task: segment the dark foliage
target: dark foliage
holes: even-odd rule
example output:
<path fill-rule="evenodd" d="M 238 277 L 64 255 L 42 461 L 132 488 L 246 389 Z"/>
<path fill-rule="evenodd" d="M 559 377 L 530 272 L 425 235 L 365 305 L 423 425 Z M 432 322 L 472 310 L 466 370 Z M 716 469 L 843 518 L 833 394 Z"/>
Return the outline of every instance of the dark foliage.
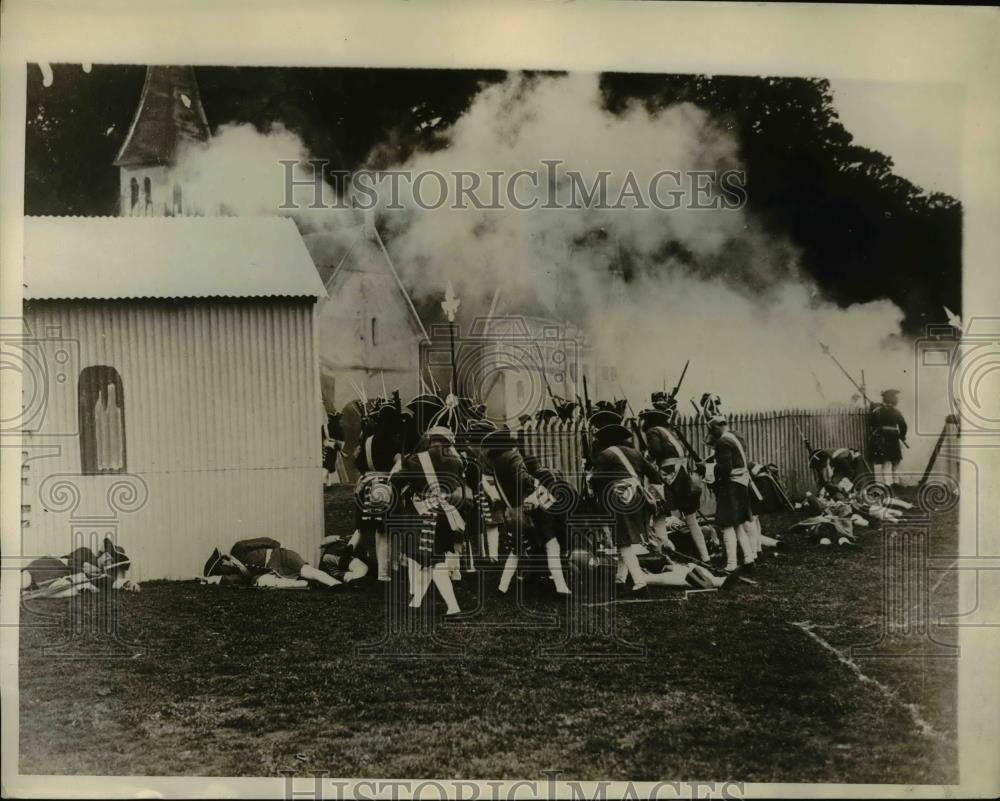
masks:
<path fill-rule="evenodd" d="M 704 108 L 737 137 L 747 174 L 750 209 L 771 233 L 789 239 L 800 251 L 803 266 L 830 298 L 842 304 L 888 298 L 904 309 L 906 330 L 913 334 L 942 317 L 942 304 L 961 311 L 961 204 L 945 194 L 927 193 L 893 173 L 890 157 L 857 145 L 838 120 L 827 80 L 607 73 L 601 78 L 605 101 L 612 112 L 638 101 L 654 110 L 676 102 L 692 102 Z M 199 67 L 196 71 L 209 124 L 250 123 L 262 131 L 279 122 L 301 136 L 309 151 L 335 169 L 385 166 L 403 159 L 418 148 L 431 149 L 442 145 L 435 133 L 459 117 L 481 86 L 504 79 L 503 71 Z M 95 66 L 89 75 L 77 65 L 54 65 L 54 86 L 43 88 L 39 68 L 28 68 L 25 207 L 28 214 L 114 214 L 119 179 L 111 163 L 129 127 L 142 86 L 144 67 Z"/>
<path fill-rule="evenodd" d="M 928 322 L 942 319 L 942 303 L 957 311 L 961 304 L 961 204 L 943 193 L 927 193 L 892 172 L 893 160 L 884 154 L 854 144 L 852 135 L 838 121 L 828 81 L 817 79 L 631 74 L 604 74 L 602 88 L 608 108 L 618 112 L 631 102 L 642 102 L 650 111 L 679 102 L 690 102 L 708 110 L 740 143 L 741 159 L 748 174 L 748 206 L 773 234 L 787 236 L 801 249 L 803 265 L 830 298 L 843 305 L 887 297 L 904 309 L 906 331 L 916 334 Z"/>

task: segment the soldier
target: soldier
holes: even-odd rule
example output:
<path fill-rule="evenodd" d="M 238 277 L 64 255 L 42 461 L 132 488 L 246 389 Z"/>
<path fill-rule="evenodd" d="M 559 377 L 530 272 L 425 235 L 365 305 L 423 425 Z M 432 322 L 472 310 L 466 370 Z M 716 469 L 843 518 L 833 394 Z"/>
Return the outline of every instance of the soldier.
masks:
<path fill-rule="evenodd" d="M 324 588 L 333 588 L 362 577 L 367 573 L 367 566 L 358 559 L 352 560 L 349 571 L 337 576 L 313 567 L 296 551 L 282 547 L 280 541 L 267 537 L 259 537 L 235 542 L 228 554 L 222 554 L 216 548 L 206 562 L 203 573 L 208 584 L 239 585 L 286 589 L 307 588 L 311 583 Z"/>
<path fill-rule="evenodd" d="M 391 479 L 402 514 L 419 519 L 421 524 L 417 537 L 409 537 L 402 550 L 409 566 L 411 607 L 419 608 L 432 582 L 447 605 L 447 615 L 461 613 L 451 580 L 451 564 L 457 560 L 457 549 L 465 537 L 466 524 L 462 512 L 466 500 L 465 467 L 454 445 L 455 433 L 445 426 L 437 425 L 426 430 L 421 437 L 418 450 L 403 457 L 400 469 L 392 475 Z"/>
<path fill-rule="evenodd" d="M 875 479 L 880 483 L 890 487 L 898 484 L 896 471 L 902 458 L 901 445 L 906 443 L 907 425 L 902 413 L 897 409 L 899 390 L 889 389 L 881 393 L 882 403 L 874 406 L 870 415 L 872 434 L 872 454 L 875 465 Z"/>
<path fill-rule="evenodd" d="M 498 496 L 507 540 L 508 552 L 499 583 L 499 591 L 506 594 L 516 573 L 523 551 L 534 544 L 539 550 L 544 549 L 550 573 L 555 583 L 556 592 L 563 595 L 571 594 L 562 570 L 560 558 L 561 545 L 558 535 L 553 529 L 552 522 L 539 513 L 543 505 L 551 499 L 530 473 L 512 435 L 508 430 L 499 429 L 485 435 L 480 446 L 484 467 Z"/>
<path fill-rule="evenodd" d="M 327 487 L 335 482 L 337 477 L 338 458 L 343 448 L 346 437 L 341 424 L 342 413 L 337 412 L 327 414 L 326 421 L 322 431 L 323 451 L 324 482 Z"/>
<path fill-rule="evenodd" d="M 381 404 L 370 414 L 363 431 L 361 441 L 355 454 L 355 464 L 361 474 L 355 490 L 356 530 L 352 543 L 356 548 L 360 543 L 360 550 L 369 551 L 373 543 L 378 570 L 377 581 L 387 582 L 391 580 L 389 573 L 390 557 L 390 546 L 385 524 L 386 504 L 379 501 L 392 495 L 388 491 L 389 473 L 400 460 L 403 442 L 402 419 L 400 411 L 396 405 L 388 401 Z"/>
<path fill-rule="evenodd" d="M 466 482 L 473 492 L 473 507 L 467 519 L 469 541 L 478 542 L 481 554 L 493 563 L 499 562 L 500 527 L 502 523 L 502 502 L 495 485 L 495 480 L 484 462 L 484 456 L 481 446 L 484 436 L 497 429 L 495 424 L 485 418 L 470 422 L 463 436 L 468 457 L 466 461 Z"/>
<path fill-rule="evenodd" d="M 404 415 L 402 423 L 403 431 L 403 453 L 412 453 L 417 450 L 420 439 L 431 424 L 432 420 L 441 413 L 445 406 L 443 401 L 436 395 L 425 393 L 414 397 L 406 406 L 409 413 Z"/>
<path fill-rule="evenodd" d="M 755 563 L 756 549 L 752 541 L 749 526 L 752 516 L 750 505 L 750 483 L 749 462 L 743 444 L 728 428 L 728 420 L 719 408 L 718 396 L 707 396 L 702 397 L 702 406 L 708 425 L 707 443 L 714 447 L 714 462 L 710 465 L 706 480 L 715 492 L 717 502 L 715 521 L 718 528 L 722 530 L 726 554 L 726 571 L 731 572 L 737 569 L 737 540 L 743 553 L 745 567 L 752 569 Z"/>
<path fill-rule="evenodd" d="M 591 423 L 597 429 L 594 439 L 593 472 L 589 480 L 593 493 L 604 512 L 612 520 L 614 542 L 619 552 L 619 557 L 633 581 L 633 593 L 641 593 L 646 587 L 645 574 L 638 560 L 654 506 L 653 498 L 645 482 L 656 485 L 662 481 L 658 471 L 634 446 L 632 433 L 620 423 L 622 417 L 607 409 L 592 416 Z M 607 422 L 607 415 L 616 415 L 619 422 Z"/>
<path fill-rule="evenodd" d="M 670 399 L 659 408 L 641 411 L 639 416 L 650 460 L 656 465 L 660 473 L 665 504 L 665 513 L 678 512 L 683 516 L 701 560 L 707 562 L 709 555 L 705 539 L 698 518 L 701 503 L 702 489 L 699 480 L 689 471 L 688 454 L 674 425 L 677 409 L 676 400 Z M 667 538 L 663 525 L 666 513 L 654 519 L 654 527 L 661 539 Z"/>
<path fill-rule="evenodd" d="M 89 547 L 79 547 L 71 553 L 61 557 L 44 556 L 33 560 L 21 572 L 21 589 L 36 597 L 62 598 L 75 596 L 82 591 L 96 592 L 99 584 L 117 590 L 138 591 L 139 585 L 126 578 L 131 561 L 123 549 L 106 536 L 101 553 L 95 554 Z"/>

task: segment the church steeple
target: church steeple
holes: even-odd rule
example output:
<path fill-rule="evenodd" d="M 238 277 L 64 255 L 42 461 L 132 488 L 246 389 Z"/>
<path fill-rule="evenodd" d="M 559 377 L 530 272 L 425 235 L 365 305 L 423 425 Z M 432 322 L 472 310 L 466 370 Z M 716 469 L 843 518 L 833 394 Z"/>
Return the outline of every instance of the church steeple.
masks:
<path fill-rule="evenodd" d="M 190 214 L 195 211 L 180 185 L 170 180 L 169 171 L 175 164 L 179 148 L 184 144 L 208 142 L 211 135 L 202 105 L 193 66 L 149 66 L 137 110 L 125 140 L 113 163 L 120 169 L 120 216 L 153 216 Z"/>

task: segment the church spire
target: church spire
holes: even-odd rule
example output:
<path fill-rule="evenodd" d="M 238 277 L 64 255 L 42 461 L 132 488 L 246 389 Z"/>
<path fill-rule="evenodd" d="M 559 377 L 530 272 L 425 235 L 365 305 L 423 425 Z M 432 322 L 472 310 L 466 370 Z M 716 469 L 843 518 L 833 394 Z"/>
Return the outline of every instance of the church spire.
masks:
<path fill-rule="evenodd" d="M 148 66 L 139 105 L 126 138 L 114 162 L 114 166 L 125 167 L 172 165 L 179 145 L 184 142 L 207 142 L 210 138 L 210 132 L 202 105 L 193 66 Z"/>
<path fill-rule="evenodd" d="M 203 212 L 171 173 L 182 145 L 208 142 L 211 135 L 201 102 L 193 66 L 149 66 L 137 110 L 125 140 L 113 163 L 119 168 L 120 178 L 119 213 L 123 216 L 169 216 L 198 214 Z"/>

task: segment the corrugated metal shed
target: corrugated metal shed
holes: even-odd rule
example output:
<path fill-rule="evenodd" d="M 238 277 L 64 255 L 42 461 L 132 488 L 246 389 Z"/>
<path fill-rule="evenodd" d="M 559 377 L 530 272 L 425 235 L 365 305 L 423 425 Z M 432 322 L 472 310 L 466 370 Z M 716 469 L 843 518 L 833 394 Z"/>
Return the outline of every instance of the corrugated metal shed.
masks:
<path fill-rule="evenodd" d="M 194 218 L 117 219 L 34 219 L 26 220 L 25 250 L 28 296 L 23 317 L 37 364 L 46 366 L 45 397 L 23 438 L 22 497 L 22 555 L 61 554 L 109 533 L 133 558 L 133 577 L 139 580 L 194 577 L 213 547 L 228 549 L 236 539 L 270 535 L 314 562 L 323 530 L 321 439 L 322 409 L 315 338 L 315 297 L 325 292 L 292 221 Z M 111 367 L 120 375 L 125 471 L 85 474 L 81 456 L 81 376 L 86 367 Z M 142 263 L 147 251 L 163 274 Z"/>
<path fill-rule="evenodd" d="M 24 299 L 95 299 L 300 296 L 321 298 L 327 295 L 310 255 L 292 219 L 281 217 L 152 217 L 148 218 L 26 217 L 25 222 L 24 255 Z"/>

